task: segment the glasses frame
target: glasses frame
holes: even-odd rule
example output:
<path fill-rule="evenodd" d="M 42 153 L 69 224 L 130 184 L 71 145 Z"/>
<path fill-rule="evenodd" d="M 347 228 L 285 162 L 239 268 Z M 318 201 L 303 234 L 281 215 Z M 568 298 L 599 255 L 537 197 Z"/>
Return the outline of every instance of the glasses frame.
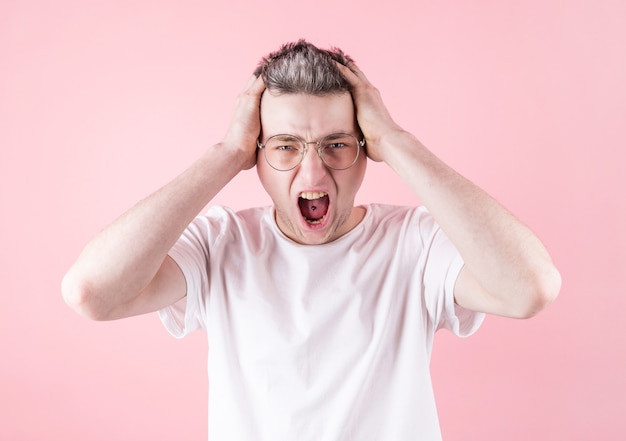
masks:
<path fill-rule="evenodd" d="M 315 144 L 318 155 L 326 167 L 335 170 L 345 170 L 352 167 L 358 160 L 361 150 L 365 145 L 365 137 L 360 140 L 353 134 L 341 132 L 337 132 L 325 136 L 318 141 L 306 141 L 297 135 L 285 134 L 279 134 L 273 135 L 266 139 L 264 143 L 261 143 L 257 138 L 257 144 L 258 148 L 263 150 L 265 160 L 270 167 L 278 171 L 289 171 L 294 169 L 301 164 L 306 154 L 308 145 L 311 144 Z M 267 142 L 271 139 L 280 136 L 288 136 L 296 139 L 301 142 L 303 147 L 300 153 L 300 159 L 293 167 L 286 169 L 281 169 L 276 167 L 268 160 L 265 147 Z M 347 135 L 353 137 L 357 142 L 357 153 L 352 163 L 348 166 L 339 168 L 329 165 L 325 160 L 322 151 L 321 142 L 328 138 L 337 135 Z"/>

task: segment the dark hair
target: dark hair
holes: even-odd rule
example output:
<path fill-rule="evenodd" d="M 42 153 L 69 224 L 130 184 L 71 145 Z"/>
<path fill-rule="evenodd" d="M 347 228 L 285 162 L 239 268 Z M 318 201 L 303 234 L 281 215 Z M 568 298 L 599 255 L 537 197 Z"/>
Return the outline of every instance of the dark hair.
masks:
<path fill-rule="evenodd" d="M 299 41 L 285 44 L 278 50 L 262 58 L 254 72 L 257 77 L 262 75 L 266 88 L 272 92 L 290 94 L 304 93 L 319 96 L 335 93 L 342 93 L 350 90 L 349 85 L 337 67 L 335 61 L 345 65 L 354 61 L 339 48 L 332 48 L 328 50 L 320 49 L 301 38 Z"/>

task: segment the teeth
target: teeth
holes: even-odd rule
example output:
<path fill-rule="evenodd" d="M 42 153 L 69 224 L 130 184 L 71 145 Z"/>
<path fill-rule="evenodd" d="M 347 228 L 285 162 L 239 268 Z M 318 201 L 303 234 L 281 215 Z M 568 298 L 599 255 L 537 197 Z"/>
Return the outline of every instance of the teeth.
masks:
<path fill-rule="evenodd" d="M 323 192 L 302 192 L 299 197 L 308 200 L 313 200 L 318 199 L 327 195 L 327 193 Z"/>

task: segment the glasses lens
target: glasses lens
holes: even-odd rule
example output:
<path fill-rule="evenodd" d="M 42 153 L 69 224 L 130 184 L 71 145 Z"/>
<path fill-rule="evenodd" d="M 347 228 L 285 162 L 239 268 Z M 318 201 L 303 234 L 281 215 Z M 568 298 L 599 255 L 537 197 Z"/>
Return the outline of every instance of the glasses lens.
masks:
<path fill-rule="evenodd" d="M 278 170 L 290 170 L 298 165 L 302 157 L 302 142 L 296 137 L 288 135 L 275 135 L 277 136 L 270 137 L 265 144 L 264 153 L 266 159 L 270 166 Z"/>
<path fill-rule="evenodd" d="M 322 154 L 322 158 L 328 167 L 335 169 L 345 169 L 351 167 L 357 160 L 359 152 L 359 146 L 357 140 L 353 135 L 339 133 L 330 135 L 324 138 L 320 144 Z"/>
<path fill-rule="evenodd" d="M 319 144 L 322 159 L 327 167 L 340 170 L 349 168 L 355 163 L 359 155 L 360 147 L 358 140 L 350 134 L 338 133 L 329 135 L 322 139 Z M 293 169 L 301 162 L 304 155 L 304 150 L 303 141 L 293 135 L 276 135 L 269 138 L 264 145 L 264 152 L 265 158 L 269 165 L 275 169 L 285 171 Z"/>

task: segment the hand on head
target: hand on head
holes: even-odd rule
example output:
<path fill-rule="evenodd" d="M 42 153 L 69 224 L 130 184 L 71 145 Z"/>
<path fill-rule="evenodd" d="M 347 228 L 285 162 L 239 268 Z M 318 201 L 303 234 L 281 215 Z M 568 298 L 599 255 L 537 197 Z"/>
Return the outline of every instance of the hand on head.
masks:
<path fill-rule="evenodd" d="M 348 63 L 347 66 L 337 63 L 339 70 L 351 86 L 351 91 L 356 111 L 357 120 L 366 140 L 366 146 L 368 157 L 373 160 L 379 162 L 384 160 L 384 151 L 381 150 L 381 140 L 384 136 L 403 131 L 401 127 L 394 122 L 385 105 L 378 89 L 374 87 L 360 69 L 353 63 Z"/>
<path fill-rule="evenodd" d="M 341 73 L 350 85 L 352 97 L 355 105 L 357 121 L 366 140 L 366 150 L 369 158 L 377 162 L 384 161 L 384 152 L 381 148 L 381 138 L 404 130 L 394 122 L 385 105 L 379 92 L 356 65 L 350 62 L 347 66 L 340 63 L 336 63 Z M 253 75 L 248 82 L 238 97 L 236 107 L 229 128 L 223 140 L 225 147 L 239 150 L 244 159 L 242 169 L 252 168 L 256 163 L 257 140 L 261 131 L 260 118 L 260 103 L 265 87 L 262 77 Z"/>
<path fill-rule="evenodd" d="M 227 148 L 239 150 L 244 159 L 242 169 L 248 169 L 253 167 L 256 163 L 257 140 L 261 131 L 260 118 L 260 105 L 261 97 L 265 89 L 265 85 L 261 76 L 257 77 L 253 75 L 237 98 L 235 110 L 229 127 L 222 143 Z"/>

